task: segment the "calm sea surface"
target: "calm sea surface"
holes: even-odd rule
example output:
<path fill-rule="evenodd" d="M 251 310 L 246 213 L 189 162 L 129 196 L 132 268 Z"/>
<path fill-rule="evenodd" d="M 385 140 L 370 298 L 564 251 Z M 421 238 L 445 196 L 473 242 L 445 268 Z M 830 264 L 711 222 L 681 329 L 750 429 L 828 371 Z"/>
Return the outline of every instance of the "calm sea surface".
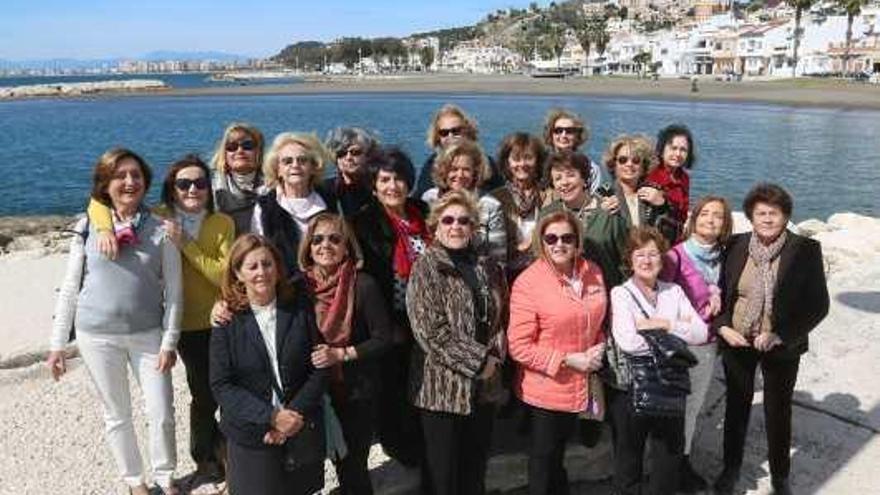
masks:
<path fill-rule="evenodd" d="M 221 87 L 243 85 L 242 81 L 215 81 L 209 79 L 210 73 L 167 74 L 129 74 L 103 75 L 52 76 L 4 77 L 0 77 L 0 87 L 9 87 L 40 84 L 54 84 L 118 80 L 141 79 L 161 80 L 174 88 Z M 298 82 L 298 77 L 288 79 L 259 79 L 245 82 L 248 85 L 271 84 Z"/>
<path fill-rule="evenodd" d="M 259 126 L 268 137 L 287 130 L 326 132 L 336 125 L 355 125 L 376 129 L 384 142 L 403 145 L 419 166 L 429 152 L 424 143 L 426 126 L 433 112 L 443 103 L 455 102 L 478 119 L 483 145 L 493 153 L 504 134 L 517 130 L 539 132 L 544 115 L 550 107 L 563 106 L 579 112 L 589 121 L 593 133 L 587 151 L 596 160 L 613 137 L 626 131 L 655 135 L 659 128 L 671 122 L 684 122 L 695 131 L 699 161 L 692 173 L 692 198 L 709 192 L 725 195 L 738 208 L 745 193 L 756 181 L 775 180 L 790 190 L 795 198 L 795 219 L 826 218 L 832 213 L 847 210 L 880 217 L 880 112 L 805 109 L 755 104 L 724 104 L 570 97 L 410 94 L 312 95 L 193 97 L 105 97 L 90 99 L 12 101 L 0 103 L 0 215 L 74 213 L 82 210 L 88 195 L 91 170 L 97 157 L 110 146 L 127 146 L 144 155 L 160 180 L 168 163 L 188 152 L 199 152 L 207 161 L 226 124 L 232 121 L 247 121 Z M 150 198 L 156 200 L 159 181 L 155 181 Z"/>

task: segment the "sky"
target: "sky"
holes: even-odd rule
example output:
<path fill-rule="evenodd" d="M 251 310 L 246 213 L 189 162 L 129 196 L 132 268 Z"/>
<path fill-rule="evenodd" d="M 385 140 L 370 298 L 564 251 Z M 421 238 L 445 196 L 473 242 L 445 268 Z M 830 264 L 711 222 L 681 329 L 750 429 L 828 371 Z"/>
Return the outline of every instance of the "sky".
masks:
<path fill-rule="evenodd" d="M 314 0 L 310 1 L 294 0 L 138 0 L 3 0 L 0 18 L 0 59 L 21 60 L 60 58 L 90 59 L 138 56 L 155 50 L 194 51 L 217 51 L 259 57 L 273 55 L 290 43 L 307 40 L 329 41 L 340 36 L 404 36 L 412 33 L 472 24 L 495 10 L 511 7 L 527 8 L 529 0 Z M 537 1 L 545 7 L 550 1 Z"/>

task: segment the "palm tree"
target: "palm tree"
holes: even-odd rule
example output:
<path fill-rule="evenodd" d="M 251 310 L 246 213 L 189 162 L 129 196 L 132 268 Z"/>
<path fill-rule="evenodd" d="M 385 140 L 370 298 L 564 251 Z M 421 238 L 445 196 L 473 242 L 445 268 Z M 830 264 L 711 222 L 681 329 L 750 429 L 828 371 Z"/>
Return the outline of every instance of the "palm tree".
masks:
<path fill-rule="evenodd" d="M 798 62 L 798 51 L 802 34 L 801 27 L 802 12 L 810 8 L 816 0 L 787 0 L 790 6 L 795 7 L 795 26 L 793 46 L 792 78 L 797 76 L 796 70 Z"/>
<path fill-rule="evenodd" d="M 852 28 L 854 17 L 861 13 L 861 8 L 868 3 L 868 0 L 837 0 L 838 5 L 846 11 L 847 15 L 847 20 L 846 41 L 843 62 L 843 69 L 844 75 L 848 76 L 850 75 L 849 66 L 849 62 L 852 40 Z"/>

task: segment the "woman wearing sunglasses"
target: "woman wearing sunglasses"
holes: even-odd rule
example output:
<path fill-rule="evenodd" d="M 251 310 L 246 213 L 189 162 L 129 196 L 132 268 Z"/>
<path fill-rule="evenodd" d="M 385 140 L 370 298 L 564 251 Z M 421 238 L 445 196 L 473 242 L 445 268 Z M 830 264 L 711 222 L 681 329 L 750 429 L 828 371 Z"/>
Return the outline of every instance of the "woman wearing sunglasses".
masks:
<path fill-rule="evenodd" d="M 427 145 L 434 151 L 427 159 L 420 170 L 414 196 L 420 198 L 428 190 L 435 186 L 434 175 L 435 160 L 440 153 L 451 145 L 464 141 L 478 142 L 478 131 L 476 121 L 465 113 L 461 108 L 453 104 L 447 104 L 440 108 L 433 118 L 427 133 Z M 485 186 L 489 191 L 503 184 L 502 178 L 498 172 L 496 166 L 490 157 L 486 157 L 490 170 Z"/>
<path fill-rule="evenodd" d="M 297 257 L 299 243 L 310 219 L 319 213 L 327 210 L 337 202 L 331 192 L 316 187 L 321 177 L 327 154 L 325 149 L 314 134 L 284 132 L 275 137 L 263 165 L 263 171 L 269 193 L 258 198 L 251 222 L 251 231 L 270 239 L 281 252 L 285 276 L 289 278 L 299 272 Z"/>
<path fill-rule="evenodd" d="M 235 222 L 236 236 L 250 231 L 253 212 L 257 197 L 265 193 L 262 166 L 264 139 L 263 135 L 256 127 L 242 123 L 233 123 L 227 127 L 215 151 L 211 161 L 214 172 L 213 184 L 214 202 L 217 210 L 231 216 Z"/>
<path fill-rule="evenodd" d="M 488 254 L 505 267 L 507 260 L 507 221 L 500 203 L 493 195 L 480 195 L 480 186 L 484 183 L 491 172 L 485 155 L 479 145 L 470 141 L 463 141 L 447 147 L 438 157 L 434 170 L 434 182 L 437 186 L 426 191 L 421 199 L 431 206 L 440 197 L 450 192 L 465 192 L 479 198 L 477 202 L 479 210 L 479 223 L 475 226 L 477 230 L 474 240 L 475 247 L 482 254 Z"/>
<path fill-rule="evenodd" d="M 299 251 L 299 261 L 314 301 L 317 323 L 323 342 L 314 348 L 311 355 L 312 364 L 319 369 L 329 369 L 329 390 L 333 408 L 339 418 L 348 454 L 341 459 L 334 459 L 340 494 L 373 494 L 367 463 L 373 437 L 379 386 L 379 362 L 391 346 L 391 325 L 385 302 L 374 278 L 360 269 L 361 259 L 358 244 L 344 218 L 327 212 L 319 214 L 310 221 Z"/>
<path fill-rule="evenodd" d="M 555 152 L 567 151 L 572 152 L 579 152 L 579 148 L 589 140 L 589 129 L 581 117 L 574 113 L 564 109 L 556 108 L 550 110 L 545 118 L 544 131 L 545 145 L 551 150 Z M 586 178 L 591 193 L 595 193 L 601 183 L 601 173 L 599 165 L 588 159 L 590 165 L 589 174 Z"/>
<path fill-rule="evenodd" d="M 604 163 L 613 180 L 613 195 L 603 199 L 603 205 L 620 213 L 626 221 L 628 227 L 645 225 L 657 227 L 670 242 L 674 242 L 677 232 L 662 190 L 660 186 L 644 181 L 645 177 L 654 166 L 654 150 L 648 137 L 637 135 L 623 135 L 614 140 L 605 152 Z"/>
<path fill-rule="evenodd" d="M 371 196 L 368 168 L 378 152 L 378 142 L 368 131 L 357 127 L 341 127 L 333 130 L 329 133 L 324 145 L 335 159 L 337 172 L 335 177 L 327 178 L 322 185 L 323 190 L 330 191 L 337 199 L 337 203 L 331 207 L 339 214 L 349 218 L 358 212 L 369 200 Z"/>
<path fill-rule="evenodd" d="M 223 440 L 214 417 L 218 407 L 211 393 L 208 378 L 208 357 L 211 325 L 210 320 L 211 308 L 218 296 L 223 266 L 234 238 L 234 222 L 229 216 L 215 211 L 208 166 L 197 155 L 188 155 L 170 166 L 162 186 L 161 203 L 153 212 L 164 220 L 165 235 L 179 249 L 183 262 L 182 266 L 184 299 L 182 329 L 178 350 L 186 368 L 187 380 L 192 398 L 190 406 L 190 453 L 196 464 L 196 471 L 189 479 L 191 489 L 206 485 L 204 492 L 217 492 L 212 487 L 224 479 L 222 466 Z M 110 208 L 92 208 L 91 220 L 98 229 L 109 230 L 113 223 Z"/>
<path fill-rule="evenodd" d="M 511 358 L 519 364 L 514 387 L 515 393 L 529 408 L 532 424 L 528 468 L 529 494 L 569 494 L 567 475 L 563 463 L 566 442 L 576 429 L 579 414 L 597 413 L 598 401 L 589 399 L 600 391 L 590 389 L 597 380 L 590 380 L 588 375 L 601 369 L 604 346 L 603 324 L 606 316 L 607 297 L 602 273 L 598 265 L 582 257 L 581 223 L 572 213 L 563 210 L 552 213 L 542 218 L 534 232 L 533 246 L 537 260 L 516 279 L 512 289 L 508 335 Z"/>
<path fill-rule="evenodd" d="M 495 409 L 504 398 L 500 366 L 504 359 L 506 346 L 504 330 L 507 319 L 507 288 L 502 269 L 490 258 L 478 255 L 473 243 L 478 212 L 471 195 L 461 192 L 450 192 L 436 201 L 427 225 L 434 232 L 434 242 L 415 263 L 407 290 L 407 308 L 416 342 L 412 355 L 411 400 L 420 412 L 426 449 L 425 476 L 434 495 L 481 494 L 485 492 L 485 475 Z"/>

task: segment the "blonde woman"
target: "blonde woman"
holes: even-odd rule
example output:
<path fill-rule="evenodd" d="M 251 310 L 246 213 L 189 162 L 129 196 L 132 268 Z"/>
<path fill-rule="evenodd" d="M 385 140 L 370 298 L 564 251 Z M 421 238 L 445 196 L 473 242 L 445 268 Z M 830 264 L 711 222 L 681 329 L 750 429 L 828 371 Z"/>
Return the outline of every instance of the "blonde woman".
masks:
<path fill-rule="evenodd" d="M 289 277 L 298 271 L 297 254 L 298 245 L 310 219 L 335 204 L 335 200 L 330 194 L 320 191 L 316 187 L 321 177 L 327 155 L 325 148 L 314 134 L 284 132 L 275 137 L 263 163 L 263 171 L 269 192 L 257 199 L 251 221 L 251 232 L 264 236 L 273 242 L 281 253 L 285 276 Z"/>
<path fill-rule="evenodd" d="M 214 170 L 213 181 L 214 202 L 218 211 L 233 217 L 237 235 L 250 231 L 250 225 L 257 198 L 265 192 L 262 169 L 264 138 L 259 129 L 246 123 L 232 123 L 225 130 L 210 161 Z"/>

